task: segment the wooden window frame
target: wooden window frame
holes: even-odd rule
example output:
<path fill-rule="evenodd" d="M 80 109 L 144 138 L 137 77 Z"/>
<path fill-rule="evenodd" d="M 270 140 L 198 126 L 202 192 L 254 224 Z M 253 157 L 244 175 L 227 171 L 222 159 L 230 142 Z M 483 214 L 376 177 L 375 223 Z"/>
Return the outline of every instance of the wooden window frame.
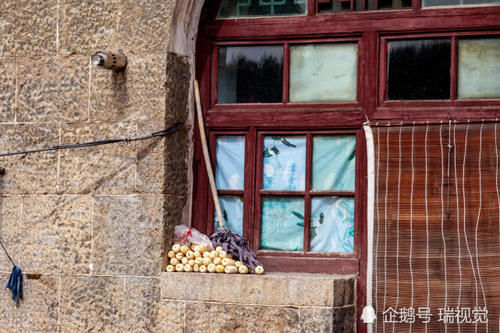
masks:
<path fill-rule="evenodd" d="M 360 99 L 361 95 L 360 85 L 357 83 L 356 92 L 356 100 L 352 101 L 318 102 L 289 102 L 290 75 L 290 46 L 301 45 L 326 44 L 357 43 L 358 47 L 357 68 L 357 82 L 359 82 L 361 70 L 359 54 L 362 47 L 359 36 L 353 37 L 328 38 L 314 39 L 273 40 L 269 41 L 264 40 L 258 41 L 214 42 L 212 46 L 211 65 L 211 111 L 236 110 L 240 111 L 256 109 L 257 110 L 268 107 L 275 109 L 289 110 L 291 108 L 300 109 L 307 108 L 316 109 L 324 106 L 349 107 L 361 107 Z M 282 102 L 272 103 L 230 103 L 218 104 L 218 51 L 220 46 L 262 46 L 264 45 L 271 45 L 276 46 L 283 45 L 283 69 Z"/>
<path fill-rule="evenodd" d="M 228 19 L 216 20 L 212 9 L 218 5 L 217 1 L 210 3 L 214 6 L 205 6 L 202 14 L 196 48 L 196 77 L 200 83 L 207 129 L 209 133 L 243 131 L 255 139 L 258 131 L 329 130 L 358 130 L 360 138 L 356 143 L 357 159 L 356 180 L 356 202 L 361 203 L 356 209 L 357 257 L 353 259 L 356 272 L 359 276 L 357 280 L 357 297 L 358 309 L 362 308 L 365 302 L 366 252 L 366 149 L 362 125 L 368 118 L 371 122 L 384 121 L 398 122 L 411 120 L 430 122 L 493 119 L 500 118 L 500 106 L 490 100 L 467 101 L 448 105 L 422 105 L 398 103 L 394 105 L 382 105 L 380 98 L 381 75 L 383 40 L 408 36 L 448 35 L 452 34 L 489 35 L 500 31 L 500 6 L 454 7 L 421 9 L 421 0 L 413 0 L 413 9 L 317 13 L 317 0 L 309 0 L 308 5 L 308 14 L 304 16 Z M 295 107 L 292 103 L 286 107 L 264 104 L 244 108 L 237 104 L 233 109 L 216 107 L 211 99 L 212 83 L 211 79 L 212 71 L 211 54 L 213 46 L 218 43 L 261 41 L 318 40 L 323 39 L 359 38 L 358 71 L 358 105 L 320 104 L 302 104 Z M 193 186 L 194 184 L 192 219 L 193 226 L 206 232 L 208 205 L 210 195 L 198 133 L 194 130 Z M 339 274 L 352 272 L 353 267 L 346 263 L 344 258 L 334 258 L 326 264 L 323 258 L 308 257 L 311 272 L 322 272 L 321 268 L 330 265 Z M 303 262 L 305 258 L 284 256 L 279 259 L 289 271 L 297 271 L 297 262 Z M 358 311 L 358 331 L 363 332 L 366 325 L 361 324 Z M 275 268 L 267 266 L 268 271 Z"/>
<path fill-rule="evenodd" d="M 218 136 L 245 136 L 245 166 L 244 175 L 245 181 L 243 190 L 218 190 L 219 195 L 235 195 L 243 197 L 243 236 L 248 239 L 251 246 L 257 253 L 260 260 L 269 268 L 273 270 L 288 272 L 310 272 L 356 274 L 358 270 L 358 261 L 359 237 L 361 230 L 361 216 L 357 212 L 361 211 L 363 203 L 357 190 L 360 186 L 362 177 L 359 171 L 361 161 L 356 160 L 355 177 L 355 189 L 351 191 L 312 190 L 312 138 L 317 135 L 327 135 L 332 136 L 346 134 L 356 135 L 356 145 L 361 138 L 360 130 L 294 130 L 288 131 L 267 129 L 263 131 L 211 131 L 210 136 L 211 160 L 216 162 L 216 140 Z M 354 221 L 354 251 L 350 253 L 321 253 L 308 251 L 310 244 L 310 237 L 309 233 L 311 202 L 312 198 L 321 196 L 344 196 L 351 197 L 355 200 Z M 262 190 L 263 164 L 263 138 L 266 135 L 307 136 L 306 159 L 306 189 L 299 191 Z M 260 244 L 262 196 L 304 197 L 304 251 L 277 251 L 260 249 Z M 207 199 L 207 225 L 202 230 L 211 235 L 214 231 L 214 202 L 210 195 Z M 307 259 L 312 259 L 319 264 L 312 267 Z"/>
<path fill-rule="evenodd" d="M 492 30 L 488 31 L 445 32 L 422 34 L 412 34 L 393 36 L 381 36 L 380 61 L 379 92 L 378 101 L 380 108 L 409 107 L 442 108 L 451 108 L 458 109 L 462 107 L 479 107 L 485 104 L 492 106 L 500 106 L 500 98 L 478 99 L 458 99 L 458 40 L 463 37 L 479 38 L 484 37 L 495 37 L 500 39 L 500 30 Z M 451 42 L 451 48 L 450 57 L 451 61 L 450 76 L 450 99 L 418 100 L 387 100 L 387 93 L 388 85 L 387 68 L 388 44 L 390 41 L 418 39 L 425 39 L 428 38 L 449 38 Z"/>

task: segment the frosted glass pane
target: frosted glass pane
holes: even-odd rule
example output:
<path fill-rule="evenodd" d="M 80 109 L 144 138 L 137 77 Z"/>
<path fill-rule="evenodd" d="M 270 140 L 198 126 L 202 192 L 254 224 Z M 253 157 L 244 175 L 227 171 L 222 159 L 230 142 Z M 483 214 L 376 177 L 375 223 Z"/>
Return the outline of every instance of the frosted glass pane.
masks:
<path fill-rule="evenodd" d="M 344 135 L 340 136 L 315 136 L 313 139 L 313 163 L 312 167 L 313 171 L 312 178 L 313 183 L 311 187 L 315 190 L 345 190 L 354 191 L 355 181 L 355 155 L 356 139 L 354 135 Z"/>
<path fill-rule="evenodd" d="M 333 252 L 352 253 L 354 248 L 354 198 L 350 197 L 317 197 L 312 199 L 311 206 L 310 249 L 313 252 Z"/>
<path fill-rule="evenodd" d="M 242 197 L 238 196 L 220 196 L 219 199 L 226 228 L 242 236 L 243 234 L 243 202 Z M 215 209 L 214 210 L 215 231 L 219 228 L 219 223 Z"/>
<path fill-rule="evenodd" d="M 500 38 L 483 38 L 479 39 L 465 39 L 459 40 L 458 69 L 458 98 L 496 98 L 500 97 Z"/>
<path fill-rule="evenodd" d="M 244 190 L 244 174 L 245 152 L 245 136 L 218 136 L 216 142 L 216 184 L 218 189 Z"/>
<path fill-rule="evenodd" d="M 304 222 L 304 200 L 301 198 L 290 198 L 264 197 L 262 205 L 261 232 L 261 249 L 295 251 L 303 251 Z"/>
<path fill-rule="evenodd" d="M 307 10 L 307 0 L 222 0 L 218 13 L 218 18 L 243 17 L 274 16 L 297 15 L 306 14 Z"/>
<path fill-rule="evenodd" d="M 280 136 L 264 136 L 263 177 L 263 189 L 268 190 L 305 190 L 306 148 L 306 136 L 292 136 L 288 137 Z"/>
<path fill-rule="evenodd" d="M 333 44 L 318 44 L 294 46 L 290 47 L 290 102 L 337 101 L 349 101 L 356 100 L 357 92 L 357 71 L 358 45 L 355 43 L 337 43 Z"/>

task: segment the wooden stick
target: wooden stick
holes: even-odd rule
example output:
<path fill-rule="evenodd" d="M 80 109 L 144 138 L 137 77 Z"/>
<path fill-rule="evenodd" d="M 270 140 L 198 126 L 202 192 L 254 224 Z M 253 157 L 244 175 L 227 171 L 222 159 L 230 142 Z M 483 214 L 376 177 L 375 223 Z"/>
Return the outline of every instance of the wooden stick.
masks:
<path fill-rule="evenodd" d="M 223 218 L 222 212 L 215 183 L 213 171 L 208 150 L 208 146 L 206 137 L 202 111 L 200 95 L 199 86 L 196 79 L 194 82 L 195 97 L 197 113 L 198 122 L 201 140 L 203 153 L 211 190 L 216 210 L 217 216 L 219 221 L 219 225 L 223 228 L 225 227 L 225 222 Z"/>

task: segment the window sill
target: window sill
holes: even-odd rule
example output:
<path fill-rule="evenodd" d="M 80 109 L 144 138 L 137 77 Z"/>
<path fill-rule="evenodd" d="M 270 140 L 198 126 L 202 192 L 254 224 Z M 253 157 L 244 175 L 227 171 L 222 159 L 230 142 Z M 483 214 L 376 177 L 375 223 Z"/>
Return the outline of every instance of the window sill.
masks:
<path fill-rule="evenodd" d="M 336 275 L 301 273 L 267 273 L 263 275 L 250 274 L 246 275 L 240 274 L 235 275 L 208 273 L 162 273 L 161 280 L 162 299 L 173 301 L 189 301 L 274 306 L 303 306 L 340 307 L 354 304 L 354 293 L 356 281 L 356 277 L 352 275 Z"/>

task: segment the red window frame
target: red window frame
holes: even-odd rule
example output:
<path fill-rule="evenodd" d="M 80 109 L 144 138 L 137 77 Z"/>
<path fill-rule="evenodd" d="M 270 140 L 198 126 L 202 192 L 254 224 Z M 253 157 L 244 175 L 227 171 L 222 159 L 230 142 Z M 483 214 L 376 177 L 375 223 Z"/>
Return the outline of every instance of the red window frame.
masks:
<path fill-rule="evenodd" d="M 408 103 L 381 103 L 380 94 L 384 41 L 412 36 L 447 35 L 490 35 L 500 32 L 500 5 L 471 7 L 421 8 L 421 0 L 413 0 L 413 9 L 356 11 L 317 13 L 317 0 L 308 0 L 308 15 L 300 16 L 231 19 L 215 20 L 218 2 L 214 1 L 204 8 L 197 41 L 196 62 L 196 76 L 200 84 L 207 128 L 210 133 L 243 131 L 255 139 L 258 131 L 286 130 L 356 130 L 360 132 L 356 145 L 357 156 L 356 201 L 363 203 L 356 209 L 357 247 L 356 258 L 352 259 L 359 275 L 357 282 L 357 301 L 360 309 L 364 305 L 366 266 L 366 206 L 366 153 L 364 135 L 361 130 L 363 122 L 368 118 L 371 122 L 384 121 L 400 122 L 404 120 L 427 121 L 500 119 L 500 106 L 491 100 L 461 101 L 444 105 L 440 103 L 433 105 L 419 101 Z M 249 107 L 238 104 L 232 108 L 216 106 L 213 102 L 211 92 L 213 88 L 211 54 L 213 46 L 219 43 L 262 41 L 318 40 L 323 39 L 359 38 L 358 73 L 358 105 L 325 104 L 275 105 L 263 104 Z M 198 135 L 194 130 L 195 153 L 193 165 L 194 183 L 192 225 L 204 231 L 211 222 L 207 222 L 208 203 L 210 195 Z M 304 258 L 288 256 L 283 256 L 278 260 L 290 270 L 297 270 L 297 262 L 303 262 Z M 318 272 L 320 267 L 332 264 L 321 258 L 307 257 L 315 263 L 310 265 L 312 272 Z M 339 274 L 346 272 L 345 257 L 333 264 Z M 365 325 L 358 325 L 361 332 Z"/>
<path fill-rule="evenodd" d="M 487 103 L 489 106 L 500 105 L 500 98 L 482 99 L 458 99 L 458 40 L 463 37 L 477 38 L 486 37 L 493 37 L 500 38 L 500 30 L 494 30 L 490 31 L 478 31 L 433 33 L 423 34 L 411 34 L 396 36 L 381 36 L 380 65 L 379 94 L 379 106 L 383 107 L 410 107 L 414 106 L 427 107 L 456 107 L 454 108 L 481 106 Z M 451 44 L 451 50 L 450 55 L 451 59 L 450 78 L 450 99 L 436 100 L 387 100 L 387 94 L 388 83 L 387 74 L 387 67 L 388 45 L 390 41 L 418 39 L 424 38 L 450 38 Z"/>
<path fill-rule="evenodd" d="M 358 142 L 362 139 L 360 130 L 298 130 L 284 131 L 280 129 L 258 131 L 254 129 L 249 131 L 214 131 L 210 133 L 211 160 L 216 162 L 216 140 L 218 136 L 245 136 L 245 181 L 243 190 L 218 190 L 218 195 L 234 195 L 243 196 L 244 200 L 244 213 L 243 236 L 248 239 L 251 246 L 268 269 L 278 271 L 356 274 L 358 270 L 359 240 L 362 227 L 360 212 L 363 204 L 359 189 L 362 178 L 360 172 L 362 160 L 356 160 L 355 179 L 356 177 L 355 191 L 338 191 L 312 190 L 312 137 L 318 135 L 339 135 L 351 134 L 356 136 L 356 153 L 358 149 Z M 309 230 L 310 222 L 311 198 L 321 196 L 344 196 L 353 197 L 355 201 L 354 222 L 354 251 L 350 253 L 327 253 L 309 252 L 310 240 Z M 279 191 L 262 189 L 263 169 L 263 138 L 268 135 L 307 136 L 306 155 L 306 188 L 301 191 Z M 260 249 L 261 218 L 262 196 L 299 197 L 304 198 L 304 251 L 276 251 Z M 206 232 L 211 235 L 214 231 L 214 202 L 210 195 L 208 199 Z M 321 264 L 312 266 L 304 258 L 314 258 L 315 262 Z"/>
<path fill-rule="evenodd" d="M 298 109 L 306 107 L 311 108 L 318 108 L 325 106 L 360 107 L 361 103 L 362 92 L 359 83 L 357 86 L 356 97 L 356 101 L 315 102 L 289 102 L 290 54 L 290 46 L 314 44 L 357 43 L 358 47 L 357 72 L 357 83 L 362 76 L 359 55 L 362 51 L 362 45 L 360 36 L 359 36 L 332 38 L 309 39 L 277 40 L 267 41 L 265 40 L 233 42 L 228 41 L 216 42 L 212 43 L 211 66 L 211 110 L 215 111 L 222 110 L 232 110 L 261 109 L 267 107 L 280 107 L 284 109 L 294 108 Z M 218 104 L 217 92 L 218 88 L 218 51 L 220 46 L 260 46 L 263 45 L 283 45 L 283 94 L 281 103 L 232 103 Z"/>

